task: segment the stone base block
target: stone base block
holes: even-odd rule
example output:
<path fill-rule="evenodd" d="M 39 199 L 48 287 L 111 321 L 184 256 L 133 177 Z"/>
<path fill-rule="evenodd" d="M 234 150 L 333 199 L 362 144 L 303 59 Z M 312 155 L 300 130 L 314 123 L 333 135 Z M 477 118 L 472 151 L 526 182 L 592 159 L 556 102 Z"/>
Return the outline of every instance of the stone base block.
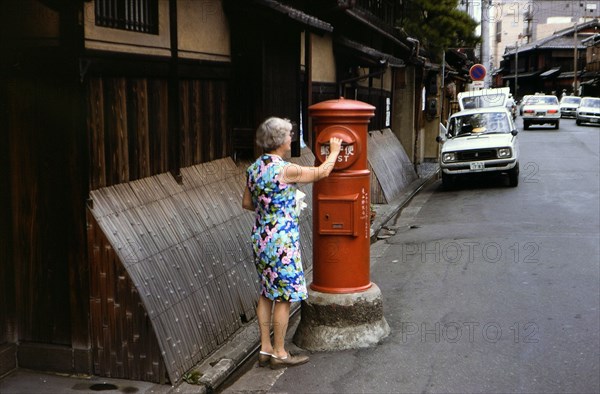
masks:
<path fill-rule="evenodd" d="M 390 329 L 383 315 L 383 303 L 380 289 L 374 284 L 365 292 L 345 294 L 330 294 L 310 290 L 308 299 L 302 302 L 301 311 L 301 320 L 295 333 L 293 341 L 299 347 L 312 351 L 325 351 L 364 348 L 373 346 L 389 335 Z"/>

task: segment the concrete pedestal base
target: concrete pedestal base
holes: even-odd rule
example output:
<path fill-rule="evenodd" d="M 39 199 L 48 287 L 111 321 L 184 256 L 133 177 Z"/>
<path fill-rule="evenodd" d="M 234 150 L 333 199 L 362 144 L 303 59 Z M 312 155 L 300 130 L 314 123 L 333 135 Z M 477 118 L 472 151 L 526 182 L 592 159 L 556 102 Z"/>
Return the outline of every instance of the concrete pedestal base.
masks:
<path fill-rule="evenodd" d="M 301 348 L 313 351 L 327 351 L 370 347 L 375 345 L 390 334 L 390 329 L 383 315 L 383 303 L 380 289 L 374 284 L 365 292 L 345 294 L 331 294 L 309 290 L 309 298 L 301 303 L 301 320 L 294 336 L 294 343 Z"/>

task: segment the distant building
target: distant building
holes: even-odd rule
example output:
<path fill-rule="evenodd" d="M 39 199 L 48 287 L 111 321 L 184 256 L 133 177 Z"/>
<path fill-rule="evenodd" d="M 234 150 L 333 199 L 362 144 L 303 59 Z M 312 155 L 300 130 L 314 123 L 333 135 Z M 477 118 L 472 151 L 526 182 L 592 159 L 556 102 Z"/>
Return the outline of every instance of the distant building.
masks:
<path fill-rule="evenodd" d="M 491 41 L 491 48 L 490 52 L 492 57 L 493 71 L 499 69 L 503 54 L 510 48 L 514 50 L 518 40 L 519 46 L 548 37 L 558 31 L 572 26 L 576 23 L 582 23 L 600 17 L 600 1 L 583 1 L 565 0 L 561 1 L 547 0 L 495 0 L 492 5 L 490 13 L 490 19 L 492 23 L 490 29 Z"/>
<path fill-rule="evenodd" d="M 596 19 L 564 29 L 559 30 L 548 36 L 506 51 L 501 66 L 494 75 L 494 86 L 510 86 L 514 96 L 519 98 L 526 94 L 532 94 L 537 92 L 554 93 L 565 91 L 569 94 L 583 94 L 581 90 L 574 91 L 574 82 L 578 87 L 588 85 L 588 90 L 597 84 L 598 71 L 593 69 L 598 67 L 593 55 L 596 48 L 592 37 L 596 37 L 600 22 Z"/>

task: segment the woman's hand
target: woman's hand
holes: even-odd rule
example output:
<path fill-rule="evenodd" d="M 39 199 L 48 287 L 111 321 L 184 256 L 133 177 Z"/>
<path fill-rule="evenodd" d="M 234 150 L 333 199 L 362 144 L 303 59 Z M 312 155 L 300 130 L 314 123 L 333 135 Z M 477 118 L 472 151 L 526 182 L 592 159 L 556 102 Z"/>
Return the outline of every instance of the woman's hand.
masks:
<path fill-rule="evenodd" d="M 330 142 L 330 154 L 339 154 L 339 153 L 341 149 L 342 140 L 339 138 L 335 137 L 331 137 Z"/>
<path fill-rule="evenodd" d="M 341 149 L 342 139 L 335 137 L 331 137 L 329 143 L 329 154 L 323 163 L 317 167 L 303 167 L 293 163 L 287 164 L 284 168 L 283 174 L 279 179 L 285 183 L 306 183 L 315 182 L 328 176 L 333 170 Z"/>

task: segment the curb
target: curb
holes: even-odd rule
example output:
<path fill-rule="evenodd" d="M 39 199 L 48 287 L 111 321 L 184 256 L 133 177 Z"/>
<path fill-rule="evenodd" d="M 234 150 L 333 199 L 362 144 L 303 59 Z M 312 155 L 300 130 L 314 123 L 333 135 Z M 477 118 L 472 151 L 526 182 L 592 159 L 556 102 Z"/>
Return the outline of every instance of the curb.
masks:
<path fill-rule="evenodd" d="M 378 240 L 378 234 L 392 218 L 396 216 L 413 198 L 417 194 L 424 188 L 438 178 L 439 168 L 437 170 L 425 177 L 413 181 L 407 188 L 408 190 L 397 199 L 386 205 L 387 209 L 378 211 L 375 207 L 376 214 L 375 219 L 371 227 L 371 235 L 370 239 L 372 244 Z"/>

